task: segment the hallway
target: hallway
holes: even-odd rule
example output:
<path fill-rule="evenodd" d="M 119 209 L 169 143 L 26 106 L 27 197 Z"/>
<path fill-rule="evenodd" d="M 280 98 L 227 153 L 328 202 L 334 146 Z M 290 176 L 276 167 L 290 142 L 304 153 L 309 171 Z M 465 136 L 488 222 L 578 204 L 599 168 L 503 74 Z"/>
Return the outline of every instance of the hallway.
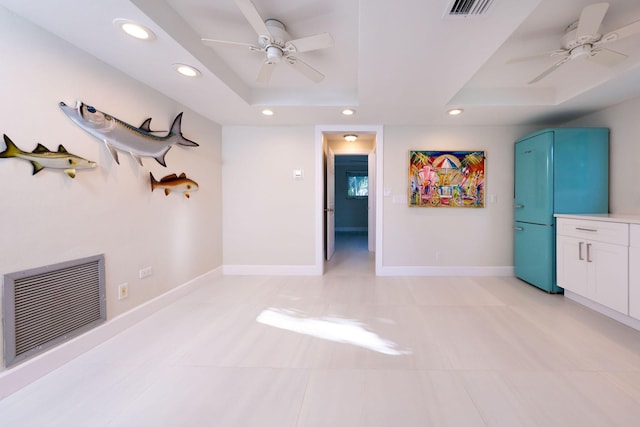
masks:
<path fill-rule="evenodd" d="M 336 251 L 331 260 L 325 263 L 325 274 L 332 275 L 346 275 L 369 276 L 375 276 L 375 254 L 368 251 L 368 236 L 366 231 L 362 232 L 336 232 L 335 239 L 336 247 Z"/>

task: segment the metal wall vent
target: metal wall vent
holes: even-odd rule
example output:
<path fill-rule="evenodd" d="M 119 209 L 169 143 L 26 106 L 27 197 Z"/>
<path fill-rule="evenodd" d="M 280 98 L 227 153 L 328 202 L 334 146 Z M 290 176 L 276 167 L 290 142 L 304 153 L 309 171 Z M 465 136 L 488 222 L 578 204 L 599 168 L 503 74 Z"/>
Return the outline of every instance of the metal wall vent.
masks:
<path fill-rule="evenodd" d="M 104 254 L 53 265 L 8 274 L 4 275 L 3 290 L 3 321 L 4 355 L 5 366 L 10 366 L 42 352 L 51 347 L 91 329 L 106 320 Z"/>
<path fill-rule="evenodd" d="M 447 16 L 456 18 L 457 17 L 461 18 L 476 17 L 482 16 L 488 12 L 494 0 L 451 0 L 450 6 L 447 10 Z"/>

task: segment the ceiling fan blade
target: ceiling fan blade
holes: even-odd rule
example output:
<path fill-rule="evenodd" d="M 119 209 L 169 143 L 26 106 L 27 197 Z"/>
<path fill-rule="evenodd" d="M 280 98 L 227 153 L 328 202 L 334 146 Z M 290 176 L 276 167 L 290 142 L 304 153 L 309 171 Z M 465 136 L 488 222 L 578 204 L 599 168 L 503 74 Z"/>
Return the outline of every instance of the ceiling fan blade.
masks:
<path fill-rule="evenodd" d="M 237 5 L 249 23 L 253 28 L 256 33 L 260 36 L 262 35 L 272 37 L 263 19 L 258 12 L 254 4 L 249 0 L 235 0 Z"/>
<path fill-rule="evenodd" d="M 267 61 L 263 62 L 258 74 L 257 78 L 257 82 L 262 83 L 268 83 L 271 79 L 272 73 L 276 66 L 276 64 L 275 63 L 265 62 Z"/>
<path fill-rule="evenodd" d="M 576 34 L 576 39 L 580 39 L 582 37 L 597 34 L 599 31 L 600 26 L 609 7 L 609 3 L 603 2 L 605 3 L 598 3 L 587 6 L 582 10 L 578 23 Z"/>
<path fill-rule="evenodd" d="M 632 23 L 612 31 L 603 36 L 597 44 L 610 42 L 618 40 L 640 33 L 640 20 L 639 20 Z"/>
<path fill-rule="evenodd" d="M 296 57 L 290 56 L 286 58 L 286 62 L 293 66 L 297 71 L 304 75 L 311 80 L 317 83 L 321 82 L 325 76 L 321 73 Z"/>
<path fill-rule="evenodd" d="M 553 65 L 542 73 L 532 80 L 528 82 L 528 84 L 532 84 L 537 82 L 541 80 L 546 77 L 554 71 L 556 70 L 563 64 L 569 60 L 569 56 L 568 55 Z"/>
<path fill-rule="evenodd" d="M 508 64 L 522 62 L 531 60 L 536 59 L 548 57 L 553 57 L 567 54 L 569 50 L 563 49 L 559 49 L 561 50 L 557 50 L 526 56 L 513 58 L 505 62 Z"/>
<path fill-rule="evenodd" d="M 285 49 L 292 53 L 296 53 L 303 52 L 332 47 L 334 43 L 332 36 L 328 33 L 322 33 L 314 35 L 289 41 L 286 44 Z"/>
<path fill-rule="evenodd" d="M 203 38 L 200 40 L 205 44 L 213 46 L 218 45 L 227 45 L 233 47 L 237 47 L 247 49 L 254 51 L 260 51 L 261 49 L 257 46 L 251 44 L 245 43 L 222 40 Z"/>
<path fill-rule="evenodd" d="M 609 49 L 601 48 L 596 49 L 592 50 L 590 58 L 593 61 L 606 66 L 614 66 L 625 60 L 629 56 Z"/>

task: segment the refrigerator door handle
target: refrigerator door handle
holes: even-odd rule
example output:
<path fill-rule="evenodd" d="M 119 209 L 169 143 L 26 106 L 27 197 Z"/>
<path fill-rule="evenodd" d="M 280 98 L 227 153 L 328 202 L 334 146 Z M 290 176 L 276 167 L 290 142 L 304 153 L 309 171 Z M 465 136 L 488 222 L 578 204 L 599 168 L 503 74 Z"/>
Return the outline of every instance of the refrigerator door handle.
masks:
<path fill-rule="evenodd" d="M 513 229 L 516 231 L 524 231 L 524 228 L 522 227 L 513 226 L 515 227 Z"/>
<path fill-rule="evenodd" d="M 579 242 L 579 248 L 578 246 L 579 251 L 579 255 L 578 253 L 579 259 L 580 261 L 584 260 L 582 253 L 582 249 L 584 244 L 584 242 Z"/>
<path fill-rule="evenodd" d="M 592 261 L 590 255 L 590 248 L 592 244 L 591 243 L 587 243 L 587 262 L 591 263 Z"/>

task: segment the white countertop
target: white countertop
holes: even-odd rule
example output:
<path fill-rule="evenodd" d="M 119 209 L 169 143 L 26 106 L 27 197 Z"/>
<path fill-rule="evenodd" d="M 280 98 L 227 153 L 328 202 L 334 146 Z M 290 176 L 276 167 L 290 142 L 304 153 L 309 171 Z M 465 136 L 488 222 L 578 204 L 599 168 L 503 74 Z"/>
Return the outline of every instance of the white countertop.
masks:
<path fill-rule="evenodd" d="M 631 224 L 640 224 L 640 214 L 622 214 L 610 213 L 608 214 L 554 214 L 554 217 L 561 218 L 601 221 L 612 222 L 624 223 Z"/>

